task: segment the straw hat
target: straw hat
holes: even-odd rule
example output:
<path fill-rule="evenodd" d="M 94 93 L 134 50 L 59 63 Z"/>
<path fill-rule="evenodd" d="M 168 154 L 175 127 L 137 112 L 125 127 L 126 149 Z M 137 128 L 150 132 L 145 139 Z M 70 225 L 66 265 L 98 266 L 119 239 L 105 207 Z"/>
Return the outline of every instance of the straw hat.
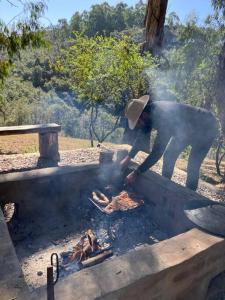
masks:
<path fill-rule="evenodd" d="M 149 95 L 145 95 L 137 99 L 133 99 L 129 101 L 126 107 L 125 111 L 125 115 L 128 119 L 129 128 L 132 130 L 133 129 L 134 129 L 137 124 L 138 120 L 140 117 L 143 111 L 149 100 Z"/>

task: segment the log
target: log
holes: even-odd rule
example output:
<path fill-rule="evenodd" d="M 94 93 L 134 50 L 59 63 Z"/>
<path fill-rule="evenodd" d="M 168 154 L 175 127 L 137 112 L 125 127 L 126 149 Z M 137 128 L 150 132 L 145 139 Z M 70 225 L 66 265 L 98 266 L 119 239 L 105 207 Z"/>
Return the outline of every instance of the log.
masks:
<path fill-rule="evenodd" d="M 102 262 L 107 258 L 113 255 L 113 251 L 111 250 L 107 250 L 109 251 L 104 251 L 104 252 L 95 256 L 81 262 L 81 264 L 83 268 L 90 267 Z"/>

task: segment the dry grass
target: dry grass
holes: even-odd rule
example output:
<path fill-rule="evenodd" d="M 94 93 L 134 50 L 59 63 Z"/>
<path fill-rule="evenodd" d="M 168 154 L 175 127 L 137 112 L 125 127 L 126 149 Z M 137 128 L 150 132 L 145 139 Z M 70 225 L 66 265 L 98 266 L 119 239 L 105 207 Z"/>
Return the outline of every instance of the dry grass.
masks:
<path fill-rule="evenodd" d="M 22 134 L 24 135 L 20 135 L 2 136 L 0 138 L 0 154 L 21 154 L 37 152 L 39 151 L 38 134 Z M 59 145 L 60 151 L 68 150 L 72 150 L 82 148 L 87 148 L 91 146 L 90 142 L 89 140 L 70 138 L 72 137 L 67 137 L 59 136 Z"/>
<path fill-rule="evenodd" d="M 200 178 L 205 181 L 212 184 L 216 185 L 220 183 L 221 181 L 221 177 L 217 174 L 215 165 L 215 161 L 210 159 L 206 158 L 203 162 L 201 166 L 200 174 Z M 187 170 L 187 160 L 183 159 L 179 159 L 178 161 L 177 159 L 176 167 L 186 172 Z M 225 162 L 222 162 L 221 165 L 222 169 L 225 169 Z"/>

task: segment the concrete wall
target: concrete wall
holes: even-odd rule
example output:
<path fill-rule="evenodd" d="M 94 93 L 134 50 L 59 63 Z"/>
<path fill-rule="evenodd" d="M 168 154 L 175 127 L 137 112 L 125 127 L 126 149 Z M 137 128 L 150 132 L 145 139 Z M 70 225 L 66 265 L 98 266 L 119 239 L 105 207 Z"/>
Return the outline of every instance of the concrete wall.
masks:
<path fill-rule="evenodd" d="M 150 171 L 138 179 L 137 189 L 144 194 L 148 202 L 152 204 L 152 214 L 159 225 L 174 234 L 185 232 L 179 235 L 151 246 L 142 246 L 137 250 L 133 250 L 122 256 L 115 257 L 101 264 L 74 274 L 57 283 L 55 289 L 56 299 L 73 300 L 81 299 L 130 300 L 134 299 L 187 300 L 191 299 L 204 300 L 210 280 L 218 274 L 225 270 L 225 240 L 208 234 L 196 229 L 188 230 L 194 226 L 188 221 L 183 212 L 183 205 L 191 200 L 203 198 L 197 194 L 170 181 Z M 111 174 L 102 173 L 97 164 L 91 164 L 68 168 L 52 168 L 4 175 L 0 175 L 0 199 L 1 203 L 16 202 L 22 206 L 21 216 L 25 218 L 42 211 L 47 204 L 50 210 L 52 206 L 69 205 L 68 200 L 79 201 L 79 192 L 95 180 L 99 180 L 99 175 L 107 176 Z M 21 294 L 26 290 L 20 268 L 3 217 L 1 217 L 0 230 L 5 229 L 1 237 L 4 247 L 0 247 L 0 256 L 3 257 L 0 264 L 4 271 L 0 272 L 0 292 L 8 293 L 14 290 L 13 284 L 9 284 L 11 279 L 18 288 L 18 300 Z M 9 252 L 14 272 L 12 272 L 5 257 Z M 46 289 L 40 290 L 38 299 L 46 299 Z M 33 299 L 29 296 L 24 295 L 23 300 Z M 22 278 L 22 285 L 20 286 L 20 278 Z"/>
<path fill-rule="evenodd" d="M 189 220 L 184 213 L 184 207 L 189 201 L 196 200 L 208 200 L 208 199 L 185 187 L 179 185 L 151 171 L 148 171 L 139 177 L 136 184 L 136 188 L 139 193 L 143 194 L 146 200 L 152 204 L 152 216 L 157 223 L 160 224 L 160 228 L 169 232 L 171 236 L 184 232 L 190 229 L 195 227 L 193 223 L 189 221 Z M 131 169 L 135 169 L 138 165 L 133 164 Z"/>
<path fill-rule="evenodd" d="M 101 264 L 81 271 L 71 275 L 58 283 L 55 288 L 55 293 L 57 299 L 70 300 L 76 300 L 80 299 L 91 300 L 95 299 L 102 300 L 191 300 L 204 300 L 207 292 L 208 285 L 211 279 L 225 269 L 225 240 L 221 238 L 213 236 L 196 229 L 193 229 L 185 233 L 151 246 L 142 246 L 137 250 L 133 250 L 124 255 L 113 258 Z M 45 294 L 45 288 L 39 291 L 39 297 L 44 300 Z"/>
<path fill-rule="evenodd" d="M 28 289 L 25 283 L 21 268 L 20 267 L 19 262 L 17 257 L 10 237 L 8 231 L 1 209 L 0 210 L 0 300 L 7 300 L 14 299 L 18 300 L 33 299 L 28 293 Z"/>
<path fill-rule="evenodd" d="M 0 175 L 0 203 L 17 203 L 19 206 L 19 217 L 28 219 L 34 216 L 37 217 L 41 212 L 42 218 L 46 212 L 46 217 L 50 213 L 55 211 L 56 206 L 58 210 L 62 209 L 66 205 L 70 205 L 70 201 L 78 201 L 81 199 L 80 194 L 81 190 L 87 188 L 94 180 L 98 178 L 98 164 L 83 164 L 73 167 L 56 167 L 8 174 Z"/>
<path fill-rule="evenodd" d="M 84 189 L 98 177 L 99 164 L 82 164 L 74 167 L 62 167 L 48 168 L 37 170 L 0 175 L 0 204 L 11 203 L 19 204 L 19 217 L 22 218 L 32 220 L 32 217 L 38 218 L 41 214 L 42 219 L 46 212 L 46 218 L 54 211 L 56 206 L 59 212 L 65 206 L 70 205 L 69 201 L 79 201 L 81 189 Z M 23 274 L 11 239 L 8 230 L 2 211 L 0 210 L 0 300 L 11 300 L 11 299 L 26 300 L 38 299 L 35 294 L 31 295 L 24 280 Z M 46 299 L 45 295 L 42 299 Z"/>
<path fill-rule="evenodd" d="M 111 180 L 113 176 L 113 172 L 110 165 L 105 165 L 99 168 L 99 164 L 81 164 L 74 167 L 57 167 L 0 175 L 0 203 L 7 203 L 11 202 L 19 204 L 19 214 L 21 218 L 29 218 L 33 216 L 38 216 L 38 212 L 43 214 L 55 211 L 54 208 L 62 209 L 65 205 L 70 205 L 70 201 L 81 201 L 81 191 L 87 189 L 95 181 L 104 181 Z M 152 217 L 158 223 L 162 229 L 170 232 L 171 236 L 186 231 L 194 226 L 183 213 L 183 208 L 184 204 L 191 200 L 204 198 L 196 193 L 173 182 L 153 172 L 149 171 L 140 177 L 135 185 L 138 192 L 144 195 L 145 199 L 152 204 Z M 132 168 L 136 167 L 135 163 Z"/>

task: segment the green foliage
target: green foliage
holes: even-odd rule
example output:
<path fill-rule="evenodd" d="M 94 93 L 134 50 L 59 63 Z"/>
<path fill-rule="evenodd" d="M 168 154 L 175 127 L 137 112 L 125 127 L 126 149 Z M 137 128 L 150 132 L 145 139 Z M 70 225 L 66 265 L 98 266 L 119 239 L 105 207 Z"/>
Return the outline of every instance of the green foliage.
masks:
<path fill-rule="evenodd" d="M 120 39 L 110 37 L 96 36 L 90 38 L 77 34 L 68 50 L 64 50 L 64 58 L 65 64 L 61 65 L 69 74 L 72 86 L 78 98 L 90 104 L 103 103 L 108 103 L 116 105 L 120 105 L 123 98 L 127 100 L 133 97 L 137 97 L 147 92 L 148 86 L 148 82 L 144 73 L 145 68 L 153 68 L 155 65 L 152 57 L 148 54 L 144 56 L 140 56 L 138 45 L 133 42 L 129 37 L 125 36 Z"/>
<path fill-rule="evenodd" d="M 222 12 L 222 14 L 225 18 L 225 0 L 211 0 L 212 4 L 214 8 L 217 13 Z"/>
<path fill-rule="evenodd" d="M 89 12 L 84 11 L 83 13 L 76 12 L 72 17 L 70 23 L 71 31 L 75 31 L 84 34 L 88 36 L 95 36 L 96 34 L 109 36 L 112 32 L 117 31 L 121 31 L 133 27 L 143 27 L 145 11 L 146 5 L 140 0 L 134 7 L 130 7 L 126 4 L 122 2 L 119 3 L 115 6 L 111 6 L 106 2 L 101 4 L 97 4 L 92 6 Z"/>
<path fill-rule="evenodd" d="M 165 34 L 163 54 L 162 59 L 156 61 L 149 55 L 140 56 L 139 47 L 143 40 L 143 24 L 145 5 L 140 1 L 134 8 L 121 3 L 113 7 L 106 3 L 99 5 L 94 5 L 89 12 L 75 13 L 69 22 L 61 18 L 56 25 L 45 30 L 45 37 L 51 45 L 50 49 L 43 48 L 37 49 L 31 48 L 42 45 L 42 41 L 36 38 L 40 34 L 41 39 L 44 35 L 33 27 L 26 27 L 23 34 L 22 27 L 17 27 L 19 23 L 10 29 L 1 25 L 0 43 L 1 47 L 0 74 L 0 78 L 6 78 L 4 87 L 0 82 L 0 121 L 1 125 L 29 124 L 34 123 L 57 122 L 61 124 L 65 135 L 83 138 L 89 138 L 91 115 L 94 121 L 95 131 L 100 138 L 113 128 L 118 116 L 123 114 L 125 104 L 129 99 L 137 97 L 148 92 L 149 84 L 153 87 L 158 100 L 169 99 L 207 108 L 219 114 L 216 104 L 216 74 L 224 33 L 223 25 L 224 17 L 211 16 L 200 26 L 196 20 L 196 16 L 192 16 L 185 24 L 181 23 L 178 16 L 173 12 L 168 16 Z M 118 141 L 122 133 L 122 128 L 118 128 L 108 139 L 112 141 Z M 214 0 L 214 4 L 218 14 L 223 12 L 223 1 Z M 37 9 L 36 22 L 40 15 Z"/>
<path fill-rule="evenodd" d="M 80 102 L 84 104 L 87 110 L 91 108 L 89 129 L 92 137 L 94 134 L 100 143 L 107 137 L 109 133 L 115 129 L 128 99 L 135 98 L 148 92 L 148 79 L 144 72 L 146 68 L 154 68 L 155 64 L 153 59 L 150 54 L 142 55 L 139 52 L 139 45 L 133 42 L 129 36 L 124 35 L 119 38 L 97 35 L 93 37 L 84 36 L 78 33 L 74 33 L 75 37 L 70 42 L 69 48 L 62 51 L 62 58 L 55 64 L 59 71 L 68 74 L 70 84 L 76 96 L 76 102 Z M 97 121 L 99 118 L 99 105 L 106 108 L 112 114 L 118 115 L 114 126 L 107 126 L 103 114 L 101 119 L 102 129 L 100 134 L 95 127 L 101 128 Z"/>
<path fill-rule="evenodd" d="M 21 20 L 11 26 L 5 24 L 0 20 L 0 76 L 0 80 L 3 81 L 9 74 L 9 70 L 15 56 L 19 56 L 21 50 L 29 46 L 34 48 L 42 46 L 46 46 L 46 42 L 44 38 L 44 32 L 39 30 L 39 25 L 38 21 L 41 16 L 44 12 L 45 6 L 44 2 L 40 1 L 34 1 L 23 4 L 24 11 L 29 12 L 29 17 L 24 20 Z"/>
<path fill-rule="evenodd" d="M 173 46 L 167 49 L 164 53 L 167 60 L 167 65 L 159 70 L 159 75 L 156 83 L 159 96 L 160 98 L 165 97 L 173 99 L 181 102 L 185 102 L 192 105 L 204 107 L 210 109 L 214 109 L 215 87 L 215 79 L 219 53 L 220 49 L 220 31 L 209 24 L 202 27 L 199 27 L 194 19 L 189 19 L 185 25 L 172 26 L 172 30 L 175 30 L 176 42 Z"/>

